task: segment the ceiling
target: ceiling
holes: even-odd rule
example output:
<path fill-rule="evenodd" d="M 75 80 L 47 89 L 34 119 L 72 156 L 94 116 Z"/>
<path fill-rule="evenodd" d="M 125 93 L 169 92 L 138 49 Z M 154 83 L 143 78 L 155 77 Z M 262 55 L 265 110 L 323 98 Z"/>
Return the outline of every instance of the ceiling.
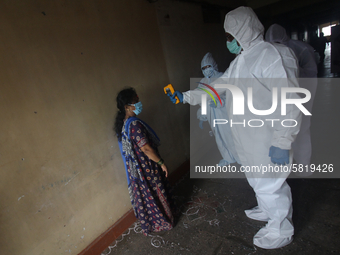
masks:
<path fill-rule="evenodd" d="M 340 0 L 331 0 L 327 1 L 321 0 L 240 0 L 236 1 L 224 0 L 176 0 L 183 2 L 189 2 L 194 4 L 209 5 L 225 11 L 229 11 L 240 6 L 247 6 L 252 7 L 262 22 L 266 26 L 275 23 L 290 25 L 290 24 L 311 26 L 331 22 L 336 20 L 340 20 Z"/>

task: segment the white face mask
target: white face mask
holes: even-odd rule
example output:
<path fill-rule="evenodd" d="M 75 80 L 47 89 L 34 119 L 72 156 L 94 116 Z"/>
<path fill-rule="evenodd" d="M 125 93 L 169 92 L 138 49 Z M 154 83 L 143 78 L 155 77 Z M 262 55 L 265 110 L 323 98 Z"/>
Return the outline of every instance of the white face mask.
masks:
<path fill-rule="evenodd" d="M 203 75 L 207 78 L 211 78 L 213 76 L 214 72 L 214 71 L 213 67 L 209 67 L 203 70 L 202 71 Z"/>

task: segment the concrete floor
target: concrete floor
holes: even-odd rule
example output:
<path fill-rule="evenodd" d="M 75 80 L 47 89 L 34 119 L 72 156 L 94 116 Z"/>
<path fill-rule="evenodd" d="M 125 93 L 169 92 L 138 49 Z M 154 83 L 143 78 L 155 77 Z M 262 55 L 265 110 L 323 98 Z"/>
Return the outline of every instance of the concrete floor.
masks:
<path fill-rule="evenodd" d="M 217 254 L 305 254 L 340 254 L 339 234 L 340 230 L 340 181 L 327 179 L 292 179 L 288 180 L 292 190 L 294 214 L 293 219 L 295 226 L 294 241 L 288 246 L 274 250 L 265 250 L 255 247 L 252 243 L 252 239 L 255 234 L 266 223 L 253 220 L 247 218 L 243 211 L 256 205 L 254 194 L 251 188 L 245 179 L 191 179 L 187 176 L 175 188 L 177 194 L 176 200 L 181 209 L 182 214 L 175 228 L 169 232 L 154 233 L 146 238 L 139 231 L 138 223 L 136 223 L 108 248 L 101 254 L 146 254 Z"/>
<path fill-rule="evenodd" d="M 190 179 L 189 173 L 173 188 L 177 204 L 181 212 L 178 222 L 174 229 L 168 232 L 154 233 L 147 237 L 141 235 L 138 221 L 134 224 L 119 238 L 104 251 L 101 255 L 116 254 L 149 254 L 204 254 L 208 255 L 217 254 L 316 254 L 340 254 L 340 179 L 288 179 L 287 181 L 291 188 L 293 197 L 293 220 L 295 227 L 294 241 L 288 246 L 274 250 L 265 250 L 255 247 L 252 242 L 254 234 L 266 223 L 248 219 L 244 213 L 244 209 L 249 209 L 256 205 L 254 192 L 245 179 Z M 339 137 L 340 123 L 337 119 L 340 107 L 340 100 L 336 99 L 340 92 L 340 86 L 330 86 L 326 85 L 319 86 L 314 104 L 312 124 L 313 157 L 312 163 L 320 163 L 333 164 L 335 171 L 339 171 L 340 161 L 338 154 L 340 141 Z M 324 64 L 319 66 L 323 77 L 334 77 L 329 71 L 329 55 Z"/>

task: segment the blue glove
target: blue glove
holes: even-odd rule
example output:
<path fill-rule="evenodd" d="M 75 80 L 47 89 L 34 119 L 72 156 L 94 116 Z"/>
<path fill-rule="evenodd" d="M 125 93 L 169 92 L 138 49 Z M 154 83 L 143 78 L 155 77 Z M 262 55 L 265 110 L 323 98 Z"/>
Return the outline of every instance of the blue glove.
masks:
<path fill-rule="evenodd" d="M 203 128 L 203 121 L 201 120 L 199 124 L 199 126 L 202 130 Z"/>
<path fill-rule="evenodd" d="M 210 100 L 209 105 L 210 107 L 215 108 L 220 108 L 224 106 L 225 105 L 224 100 L 225 99 L 221 98 L 222 104 L 222 106 L 218 99 L 216 101 L 217 105 L 214 104 L 216 103 L 212 100 Z"/>
<path fill-rule="evenodd" d="M 167 95 L 168 95 L 171 101 L 175 104 L 177 100 L 175 97 L 176 95 L 182 104 L 183 102 L 183 94 L 181 92 L 177 91 L 175 91 L 172 96 L 168 93 Z"/>
<path fill-rule="evenodd" d="M 272 163 L 280 165 L 284 165 L 289 163 L 289 150 L 280 149 L 280 148 L 273 146 L 271 146 L 269 152 L 269 157 L 271 157 L 271 159 Z"/>
<path fill-rule="evenodd" d="M 230 164 L 229 162 L 223 159 L 221 159 L 218 165 L 219 166 L 224 167 L 222 166 L 226 166 Z"/>

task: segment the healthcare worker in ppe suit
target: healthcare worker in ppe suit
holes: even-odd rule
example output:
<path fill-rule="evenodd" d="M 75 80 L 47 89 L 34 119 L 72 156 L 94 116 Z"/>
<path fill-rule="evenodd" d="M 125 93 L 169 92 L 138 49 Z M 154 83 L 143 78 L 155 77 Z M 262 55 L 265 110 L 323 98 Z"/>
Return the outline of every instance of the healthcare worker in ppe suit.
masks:
<path fill-rule="evenodd" d="M 197 112 L 197 117 L 200 121 L 200 128 L 203 129 L 203 121 L 208 121 L 210 125 L 216 141 L 217 145 L 222 157 L 218 165 L 221 166 L 229 165 L 230 163 L 239 162 L 233 141 L 232 134 L 230 128 L 230 126 L 226 125 L 220 126 L 218 125 L 214 127 L 213 122 L 214 119 L 227 119 L 228 114 L 226 108 L 221 106 L 220 104 L 216 105 L 212 100 L 207 106 L 207 114 L 202 116 L 201 111 L 201 107 Z M 211 53 L 209 51 L 203 58 L 201 62 L 201 68 L 202 72 L 205 77 L 200 82 L 197 87 L 200 88 L 207 89 L 207 86 L 203 84 L 209 85 L 218 78 L 224 74 L 218 71 L 217 64 L 213 58 Z M 225 97 L 221 97 L 221 101 L 225 101 Z"/>
<path fill-rule="evenodd" d="M 317 65 L 313 47 L 304 42 L 290 39 L 287 34 L 285 29 L 281 26 L 277 24 L 274 24 L 270 26 L 265 35 L 266 41 L 282 44 L 292 49 L 298 59 L 299 69 L 299 86 L 309 90 L 311 94 L 311 99 L 303 106 L 312 114 L 312 108 L 317 86 Z M 303 115 L 299 134 L 298 135 L 292 146 L 294 153 L 294 159 L 297 164 L 303 164 L 303 168 L 306 172 L 301 173 L 297 172 L 296 174 L 303 177 L 313 174 L 305 167 L 310 165 L 312 150 L 311 137 L 310 132 L 311 116 Z"/>
<path fill-rule="evenodd" d="M 286 115 L 281 115 L 281 104 L 277 104 L 276 110 L 269 115 L 254 114 L 255 110 L 265 110 L 272 109 L 274 91 L 281 91 L 282 88 L 299 89 L 297 80 L 298 72 L 298 64 L 293 52 L 287 47 L 278 44 L 274 45 L 264 41 L 264 28 L 252 9 L 248 7 L 240 7 L 226 14 L 224 25 L 227 38 L 227 46 L 229 50 L 237 55 L 223 75 L 211 85 L 220 94 L 226 94 L 225 102 L 229 118 L 233 124 L 231 128 L 236 151 L 242 165 L 240 169 L 250 169 L 254 167 L 260 169 L 264 166 L 271 168 L 282 166 L 289 167 L 292 161 L 291 145 L 299 131 L 299 127 L 301 120 L 301 112 L 294 104 L 286 104 Z M 254 237 L 253 242 L 256 246 L 266 249 L 273 249 L 283 247 L 291 242 L 294 231 L 292 220 L 292 199 L 290 187 L 285 181 L 290 171 L 268 172 L 264 171 L 260 172 L 245 171 L 248 182 L 255 192 L 258 206 L 250 210 L 244 211 L 249 218 L 268 222 L 265 227 L 261 228 Z M 193 105 L 201 103 L 202 91 L 191 90 L 183 93 L 177 91 L 169 98 L 174 101 L 174 96 L 178 96 L 181 101 Z M 248 98 L 248 110 L 245 106 L 243 115 L 237 112 L 242 105 L 237 105 L 232 102 L 237 100 L 232 94 L 230 89 L 221 89 L 220 84 L 230 84 L 237 88 L 239 99 L 242 92 L 245 97 L 251 91 Z M 295 125 L 280 125 L 284 119 L 295 120 Z M 286 93 L 286 98 L 298 100 L 299 96 L 295 93 Z M 255 122 L 251 125 L 250 119 L 256 119 L 263 124 L 253 128 Z M 267 122 L 266 119 L 274 119 Z M 250 112 L 251 104 L 253 108 Z"/>

